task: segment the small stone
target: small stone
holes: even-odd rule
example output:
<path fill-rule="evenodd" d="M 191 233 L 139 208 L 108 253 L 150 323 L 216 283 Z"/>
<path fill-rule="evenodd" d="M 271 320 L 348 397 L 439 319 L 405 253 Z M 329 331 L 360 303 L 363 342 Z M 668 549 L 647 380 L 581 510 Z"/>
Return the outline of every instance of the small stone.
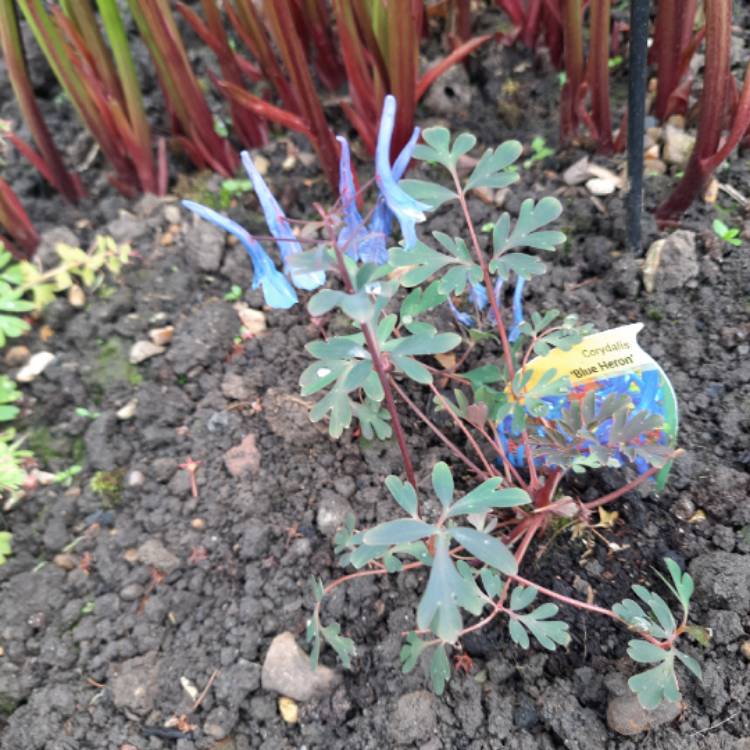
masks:
<path fill-rule="evenodd" d="M 582 184 L 591 177 L 589 169 L 590 165 L 588 157 L 583 157 L 575 162 L 562 173 L 563 180 L 567 186 L 574 186 Z"/>
<path fill-rule="evenodd" d="M 145 477 L 142 471 L 137 470 L 133 470 L 127 474 L 126 479 L 126 485 L 131 488 L 138 487 L 142 486 L 145 481 Z"/>
<path fill-rule="evenodd" d="M 73 284 L 68 291 L 67 298 L 70 305 L 75 308 L 80 309 L 84 307 L 86 303 L 86 296 L 84 290 L 77 284 Z"/>
<path fill-rule="evenodd" d="M 181 214 L 180 209 L 178 205 L 171 204 L 164 207 L 164 215 L 165 221 L 169 224 L 178 224 L 181 218 Z"/>
<path fill-rule="evenodd" d="M 592 195 L 599 196 L 604 196 L 613 194 L 617 188 L 617 184 L 611 180 L 599 177 L 595 177 L 586 181 L 585 185 L 587 189 Z"/>
<path fill-rule="evenodd" d="M 131 419 L 135 415 L 137 407 L 138 401 L 134 398 L 129 401 L 116 412 L 116 416 L 118 420 L 125 421 Z"/>
<path fill-rule="evenodd" d="M 311 668 L 309 656 L 300 649 L 292 633 L 284 632 L 274 638 L 264 660 L 261 677 L 262 687 L 293 699 L 299 702 L 304 702 L 321 697 L 333 691 L 341 679 L 340 675 L 321 664 L 315 671 Z"/>
<path fill-rule="evenodd" d="M 251 399 L 254 394 L 254 392 L 248 385 L 243 377 L 239 374 L 230 372 L 225 375 L 222 381 L 221 386 L 222 395 L 228 399 L 239 401 L 247 401 Z"/>
<path fill-rule="evenodd" d="M 25 346 L 21 345 L 17 345 L 9 348 L 6 353 L 4 358 L 5 364 L 9 367 L 19 367 L 26 363 L 31 355 L 30 350 Z"/>
<path fill-rule="evenodd" d="M 167 550 L 159 540 L 155 539 L 149 539 L 138 547 L 138 558 L 141 563 L 152 566 L 168 574 L 180 566 L 180 560 L 174 554 Z"/>
<path fill-rule="evenodd" d="M 50 352 L 38 352 L 31 356 L 27 363 L 20 369 L 16 375 L 16 381 L 23 383 L 30 383 L 44 371 L 57 357 Z"/>
<path fill-rule="evenodd" d="M 696 509 L 695 505 L 688 495 L 683 495 L 671 506 L 671 510 L 674 516 L 680 520 L 686 522 L 692 517 Z"/>
<path fill-rule="evenodd" d="M 167 350 L 164 347 L 157 345 L 150 341 L 142 340 L 136 342 L 131 348 L 129 354 L 129 360 L 131 364 L 139 364 L 155 356 L 162 354 Z"/>
<path fill-rule="evenodd" d="M 260 154 L 256 154 L 253 158 L 253 163 L 261 176 L 265 176 L 268 172 L 270 165 L 269 160 L 264 156 Z"/>
<path fill-rule="evenodd" d="M 255 435 L 247 434 L 240 444 L 229 449 L 224 457 L 224 462 L 227 469 L 232 476 L 236 477 L 240 477 L 248 473 L 256 473 L 260 467 L 261 459 L 260 453 L 257 447 Z"/>
<path fill-rule="evenodd" d="M 297 704 L 292 699 L 285 697 L 280 697 L 278 701 L 279 712 L 282 718 L 286 723 L 291 724 L 297 723 L 299 716 L 299 709 Z"/>
<path fill-rule="evenodd" d="M 60 568 L 67 571 L 74 570 L 78 564 L 77 558 L 73 555 L 66 553 L 59 553 L 53 557 L 53 563 Z"/>
<path fill-rule="evenodd" d="M 643 281 L 646 291 L 650 293 L 658 287 L 660 291 L 670 291 L 683 288 L 687 283 L 698 277 L 700 269 L 697 256 L 695 233 L 687 230 L 677 230 L 666 238 L 654 242 L 648 249 L 642 270 Z"/>
<path fill-rule="evenodd" d="M 243 327 L 250 334 L 257 335 L 267 330 L 266 317 L 262 311 L 251 308 L 242 303 L 237 303 L 235 307 Z"/>
<path fill-rule="evenodd" d="M 740 647 L 740 651 L 744 658 L 748 661 L 750 661 L 750 640 L 747 640 L 742 643 Z"/>
<path fill-rule="evenodd" d="M 142 655 L 118 664 L 111 665 L 109 672 L 109 686 L 114 704 L 121 709 L 126 709 L 140 716 L 145 716 L 153 709 L 158 690 L 158 683 L 160 662 L 155 651 Z"/>
<path fill-rule="evenodd" d="M 664 128 L 663 134 L 664 138 L 663 158 L 665 162 L 678 166 L 685 166 L 695 144 L 695 136 L 687 133 L 682 129 L 668 123 Z"/>
<path fill-rule="evenodd" d="M 435 729 L 437 721 L 437 701 L 434 695 L 426 690 L 418 690 L 401 695 L 389 720 L 389 729 L 392 739 L 398 744 L 405 745 L 428 739 Z"/>
<path fill-rule="evenodd" d="M 191 520 L 191 526 L 193 529 L 200 530 L 204 529 L 206 525 L 205 520 L 201 518 L 195 518 Z"/>
<path fill-rule="evenodd" d="M 140 584 L 136 583 L 125 585 L 120 592 L 120 597 L 125 601 L 134 601 L 139 599 L 143 596 L 144 590 Z"/>
<path fill-rule="evenodd" d="M 159 347 L 163 347 L 170 343 L 174 332 L 174 326 L 170 325 L 164 327 L 156 328 L 149 330 L 148 335 L 152 342 Z"/>
<path fill-rule="evenodd" d="M 614 697 L 610 699 L 607 712 L 607 722 L 610 729 L 622 735 L 631 736 L 650 730 L 667 723 L 671 722 L 679 716 L 683 708 L 681 702 L 664 702 L 654 710 L 646 710 L 640 704 L 637 696 L 632 692 L 619 697 Z"/>
<path fill-rule="evenodd" d="M 659 159 L 644 159 L 644 172 L 646 176 L 659 175 L 664 175 L 667 171 L 667 165 Z"/>
<path fill-rule="evenodd" d="M 330 537 L 334 535 L 341 526 L 343 526 L 347 516 L 352 512 L 352 508 L 348 501 L 343 497 L 327 490 L 323 495 L 318 507 L 316 521 L 318 527 L 323 534 Z"/>

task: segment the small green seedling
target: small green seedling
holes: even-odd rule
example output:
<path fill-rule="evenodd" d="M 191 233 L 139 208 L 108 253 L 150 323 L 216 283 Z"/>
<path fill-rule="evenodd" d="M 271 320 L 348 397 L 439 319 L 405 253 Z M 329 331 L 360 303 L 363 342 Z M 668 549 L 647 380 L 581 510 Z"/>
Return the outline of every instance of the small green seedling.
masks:
<path fill-rule="evenodd" d="M 220 206 L 222 210 L 228 209 L 232 202 L 232 200 L 244 194 L 252 191 L 252 184 L 249 179 L 241 178 L 224 179 L 220 185 L 219 200 Z"/>
<path fill-rule="evenodd" d="M 75 415 L 93 420 L 101 416 L 100 412 L 90 410 L 84 407 L 75 407 Z"/>
<path fill-rule="evenodd" d="M 229 302 L 233 302 L 237 301 L 241 299 L 243 295 L 243 290 L 241 286 L 234 284 L 228 292 L 224 294 L 223 299 Z"/>
<path fill-rule="evenodd" d="M 715 234 L 721 239 L 734 246 L 739 246 L 743 243 L 739 237 L 740 229 L 735 227 L 730 228 L 719 219 L 715 219 L 713 222 L 712 227 Z"/>
<path fill-rule="evenodd" d="M 554 154 L 554 150 L 546 145 L 546 141 L 544 137 L 540 136 L 536 136 L 532 141 L 530 145 L 532 153 L 530 157 L 524 161 L 523 167 L 527 169 L 531 167 L 534 163 L 539 162 Z"/>
<path fill-rule="evenodd" d="M 5 531 L 0 531 L 0 566 L 6 563 L 8 557 L 12 554 L 12 533 Z"/>
<path fill-rule="evenodd" d="M 54 478 L 54 482 L 64 487 L 70 487 L 75 476 L 81 473 L 82 469 L 82 466 L 75 464 L 55 474 Z"/>

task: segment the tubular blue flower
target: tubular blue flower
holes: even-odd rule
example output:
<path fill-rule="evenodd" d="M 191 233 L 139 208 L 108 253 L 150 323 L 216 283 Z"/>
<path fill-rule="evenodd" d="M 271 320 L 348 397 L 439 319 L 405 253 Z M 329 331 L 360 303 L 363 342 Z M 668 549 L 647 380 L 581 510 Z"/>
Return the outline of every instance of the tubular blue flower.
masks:
<path fill-rule="evenodd" d="M 486 289 L 483 283 L 474 283 L 469 286 L 468 297 L 472 304 L 480 311 L 485 309 L 489 303 Z"/>
<path fill-rule="evenodd" d="M 459 311 L 449 296 L 447 303 L 456 321 L 468 328 L 472 328 L 475 322 L 473 317 L 466 313 Z"/>
<path fill-rule="evenodd" d="M 525 278 L 518 277 L 513 297 L 513 312 L 514 324 L 509 334 L 509 341 L 513 342 L 518 339 L 520 332 L 520 326 L 523 322 L 523 316 L 522 297 L 525 284 Z"/>
<path fill-rule="evenodd" d="M 398 186 L 395 165 L 392 167 L 390 161 L 390 150 L 396 112 L 396 99 L 391 95 L 387 95 L 384 102 L 376 148 L 376 181 L 388 207 L 399 222 L 407 250 L 417 243 L 415 226 L 426 219 L 424 211 L 429 210 L 430 206 L 414 199 Z M 402 151 L 397 160 L 398 167 L 404 171 L 408 164 L 411 154 L 404 156 Z"/>
<path fill-rule="evenodd" d="M 250 257 L 253 267 L 253 288 L 261 286 L 266 304 L 271 307 L 287 309 L 296 303 L 298 298 L 294 289 L 287 279 L 275 266 L 272 260 L 255 239 L 242 227 L 234 221 L 210 208 L 188 200 L 183 200 L 182 205 L 202 218 L 230 233 L 238 238 Z"/>
<path fill-rule="evenodd" d="M 291 278 L 295 286 L 302 289 L 309 290 L 316 289 L 325 282 L 325 274 L 321 271 L 299 273 L 290 270 L 288 260 L 290 256 L 302 252 L 302 248 L 292 231 L 287 219 L 284 213 L 255 166 L 248 151 L 242 151 L 241 156 L 243 165 L 253 185 L 254 190 L 260 203 L 270 232 L 277 241 L 286 272 Z"/>

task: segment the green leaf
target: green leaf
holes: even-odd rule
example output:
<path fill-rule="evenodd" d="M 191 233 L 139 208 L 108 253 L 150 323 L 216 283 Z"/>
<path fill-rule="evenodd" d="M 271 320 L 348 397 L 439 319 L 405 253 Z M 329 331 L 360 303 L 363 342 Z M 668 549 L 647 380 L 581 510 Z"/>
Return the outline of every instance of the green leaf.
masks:
<path fill-rule="evenodd" d="M 383 523 L 366 532 L 363 538 L 366 545 L 391 545 L 411 542 L 431 536 L 435 530 L 435 526 L 413 518 L 404 518 Z"/>
<path fill-rule="evenodd" d="M 404 357 L 397 355 L 392 355 L 392 361 L 397 370 L 401 371 L 411 379 L 421 384 L 428 385 L 432 383 L 433 379 L 429 370 L 417 361 L 409 357 Z"/>
<path fill-rule="evenodd" d="M 345 668 L 350 668 L 351 664 L 351 658 L 354 654 L 356 650 L 353 640 L 340 634 L 341 629 L 339 623 L 333 623 L 320 629 L 320 634 L 329 645 L 334 649 Z"/>
<path fill-rule="evenodd" d="M 502 377 L 500 369 L 495 365 L 487 364 L 474 369 L 463 374 L 463 377 L 469 380 L 474 388 L 476 388 L 481 385 L 500 381 Z"/>
<path fill-rule="evenodd" d="M 324 594 L 324 586 L 321 579 L 312 575 L 311 580 L 311 585 L 313 590 L 313 594 L 316 602 L 320 602 L 323 598 Z"/>
<path fill-rule="evenodd" d="M 427 647 L 427 642 L 421 638 L 414 632 L 409 632 L 406 637 L 406 643 L 402 646 L 399 656 L 403 673 L 410 673 L 416 665 L 421 655 Z"/>
<path fill-rule="evenodd" d="M 344 294 L 343 292 L 327 289 L 322 289 L 315 294 L 308 302 L 308 312 L 315 317 L 323 315 L 339 305 Z"/>
<path fill-rule="evenodd" d="M 499 275 L 506 281 L 509 277 L 511 272 L 515 273 L 520 277 L 528 280 L 534 276 L 544 274 L 546 270 L 545 264 L 537 257 L 522 253 L 507 253 L 493 259 L 490 263 L 490 271 Z"/>
<path fill-rule="evenodd" d="M 433 468 L 432 475 L 432 480 L 433 488 L 441 503 L 444 508 L 448 508 L 453 500 L 454 488 L 454 483 L 452 474 L 450 469 L 445 462 L 437 462 Z"/>
<path fill-rule="evenodd" d="M 522 144 L 518 141 L 512 140 L 503 143 L 494 150 L 488 149 L 480 159 L 464 187 L 464 192 L 479 187 L 503 188 L 518 180 L 520 176 L 515 172 L 504 171 L 519 158 L 523 150 Z"/>
<path fill-rule="evenodd" d="M 460 608 L 465 609 L 475 615 L 482 611 L 483 604 L 479 591 L 474 583 L 460 575 L 454 565 L 449 553 L 449 535 L 440 533 L 433 537 L 435 541 L 435 552 L 428 582 L 417 610 L 417 625 L 419 629 L 431 629 L 438 638 L 450 643 L 455 642 L 463 626 Z"/>
<path fill-rule="evenodd" d="M 628 647 L 628 654 L 634 661 L 644 663 L 655 663 L 663 661 L 668 655 L 669 651 L 660 648 L 654 644 L 644 640 L 630 640 Z"/>
<path fill-rule="evenodd" d="M 408 269 L 400 278 L 400 284 L 406 288 L 418 286 L 446 265 L 460 262 L 455 258 L 434 250 L 421 242 L 417 242 L 414 246 L 407 251 L 401 248 L 393 248 L 390 252 L 390 261 L 396 268 L 407 267 Z"/>
<path fill-rule="evenodd" d="M 384 351 L 390 351 L 398 355 L 421 356 L 445 353 L 452 350 L 461 343 L 460 335 L 450 332 L 444 332 L 432 336 L 424 335 L 412 335 L 387 342 L 393 346 L 384 347 Z"/>
<path fill-rule="evenodd" d="M 511 638 L 523 648 L 528 648 L 529 642 L 523 627 L 528 629 L 531 633 L 544 648 L 554 651 L 558 645 L 565 647 L 570 643 L 569 625 L 562 621 L 548 619 L 557 615 L 558 609 L 557 605 L 547 603 L 538 607 L 530 613 L 523 615 L 514 615 L 511 619 L 509 625 Z M 520 598 L 527 598 L 529 594 L 523 593 Z"/>
<path fill-rule="evenodd" d="M 415 287 L 407 296 L 401 304 L 400 313 L 402 321 L 406 326 L 418 315 L 434 308 L 444 303 L 448 296 L 439 292 L 439 279 L 431 283 L 427 288 Z M 380 341 L 386 340 L 379 337 Z"/>
<path fill-rule="evenodd" d="M 494 477 L 485 481 L 453 505 L 448 513 L 448 517 L 484 512 L 492 508 L 508 508 L 531 503 L 528 493 L 519 488 L 512 488 L 498 489 L 503 481 L 501 477 Z"/>
<path fill-rule="evenodd" d="M 687 572 L 683 572 L 675 561 L 670 558 L 665 557 L 664 562 L 666 566 L 674 584 L 673 592 L 678 598 L 686 616 L 689 611 L 689 606 L 692 595 L 694 591 L 694 582 L 691 576 Z"/>
<path fill-rule="evenodd" d="M 529 649 L 530 641 L 526 630 L 518 619 L 510 619 L 509 624 L 509 634 L 512 640 L 524 650 Z"/>
<path fill-rule="evenodd" d="M 675 655 L 683 664 L 697 679 L 702 680 L 702 668 L 697 660 L 687 654 L 676 649 L 674 649 Z"/>
<path fill-rule="evenodd" d="M 395 475 L 389 475 L 385 481 L 385 486 L 396 501 L 410 516 L 416 517 L 417 511 L 417 496 L 414 487 L 408 482 L 403 481 Z"/>
<path fill-rule="evenodd" d="M 482 532 L 466 527 L 451 528 L 451 533 L 454 539 L 470 553 L 486 564 L 506 574 L 515 575 L 517 571 L 517 562 L 515 557 L 509 549 L 496 538 Z"/>
<path fill-rule="evenodd" d="M 473 149 L 477 141 L 476 136 L 470 133 L 464 132 L 457 136 L 451 149 L 451 158 L 454 163 L 457 163 L 459 158 Z"/>
<path fill-rule="evenodd" d="M 535 599 L 538 592 L 536 588 L 529 586 L 530 587 L 516 586 L 511 594 L 510 605 L 510 609 L 514 611 L 519 611 L 524 609 L 530 605 Z"/>
<path fill-rule="evenodd" d="M 428 205 L 434 210 L 445 202 L 450 200 L 454 200 L 459 197 L 454 191 L 435 183 L 417 179 L 408 178 L 400 180 L 399 185 L 407 194 L 419 201 Z"/>
<path fill-rule="evenodd" d="M 430 672 L 432 688 L 435 694 L 439 696 L 443 694 L 446 683 L 450 680 L 451 669 L 449 660 L 443 644 L 437 646 L 432 658 L 430 668 Z"/>
<path fill-rule="evenodd" d="M 658 707 L 664 700 L 674 702 L 679 701 L 680 695 L 674 670 L 674 654 L 672 650 L 665 652 L 665 658 L 661 663 L 654 667 L 631 677 L 628 682 L 630 689 L 635 692 L 642 707 L 649 711 Z"/>
<path fill-rule="evenodd" d="M 536 231 L 541 227 L 559 217 L 562 212 L 562 206 L 556 198 L 547 195 L 535 204 L 532 198 L 527 199 L 522 202 L 517 221 L 512 233 L 510 233 L 510 214 L 504 213 L 498 221 L 493 234 L 493 251 L 496 256 L 504 253 L 510 249 L 520 247 L 529 247 L 546 250 L 554 250 L 555 246 L 565 241 L 565 235 L 558 231 Z"/>
<path fill-rule="evenodd" d="M 480 577 L 484 588 L 488 596 L 494 599 L 499 598 L 502 593 L 502 579 L 488 567 L 483 567 L 480 572 Z"/>

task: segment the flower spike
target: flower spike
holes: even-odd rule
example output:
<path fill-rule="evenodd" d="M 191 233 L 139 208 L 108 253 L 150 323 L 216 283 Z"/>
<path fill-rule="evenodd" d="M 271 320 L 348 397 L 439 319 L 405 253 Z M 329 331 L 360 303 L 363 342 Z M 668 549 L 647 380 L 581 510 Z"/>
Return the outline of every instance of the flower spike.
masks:
<path fill-rule="evenodd" d="M 270 232 L 277 241 L 285 269 L 295 286 L 302 289 L 309 290 L 316 289 L 324 283 L 325 275 L 322 271 L 302 273 L 290 271 L 288 265 L 288 258 L 292 255 L 301 253 L 302 249 L 293 232 L 283 211 L 255 166 L 248 151 L 242 151 L 241 156 L 243 165 L 253 185 L 254 190 L 260 203 Z"/>
<path fill-rule="evenodd" d="M 398 186 L 397 181 L 401 176 L 396 176 L 395 169 L 390 163 L 390 150 L 396 111 L 396 99 L 391 95 L 387 95 L 384 102 L 376 148 L 376 181 L 388 207 L 400 223 L 406 249 L 413 247 L 417 241 L 415 226 L 426 219 L 424 211 L 429 210 L 430 206 L 414 199 Z M 405 170 L 411 155 L 409 151 L 405 156 L 402 151 L 397 161 L 399 169 Z"/>
<path fill-rule="evenodd" d="M 272 260 L 256 240 L 241 226 L 227 217 L 210 208 L 189 200 L 183 200 L 182 205 L 202 218 L 232 234 L 238 238 L 250 257 L 254 270 L 252 287 L 256 288 L 261 285 L 266 304 L 274 308 L 286 309 L 297 303 L 297 295 L 287 278 L 276 268 Z"/>
<path fill-rule="evenodd" d="M 513 297 L 513 312 L 514 324 L 509 334 L 509 341 L 513 342 L 518 339 L 520 332 L 520 326 L 523 322 L 523 310 L 522 306 L 523 296 L 523 291 L 526 279 L 518 277 Z"/>

